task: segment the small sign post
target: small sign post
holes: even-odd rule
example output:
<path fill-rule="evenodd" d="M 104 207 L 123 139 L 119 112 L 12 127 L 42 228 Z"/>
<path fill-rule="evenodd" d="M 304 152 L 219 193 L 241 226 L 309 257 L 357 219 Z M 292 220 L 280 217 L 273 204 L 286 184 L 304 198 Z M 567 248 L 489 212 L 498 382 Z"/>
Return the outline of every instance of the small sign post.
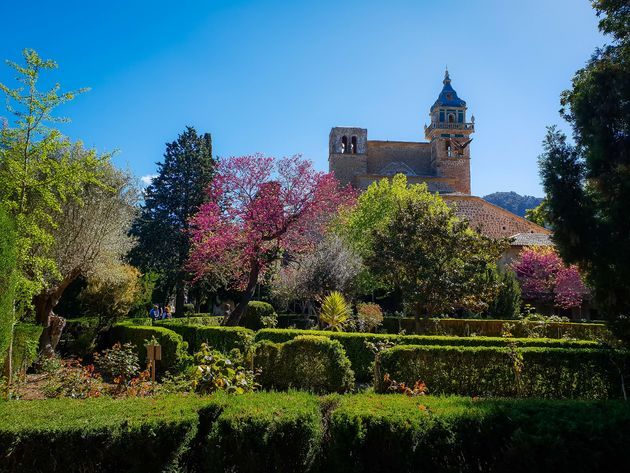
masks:
<path fill-rule="evenodd" d="M 151 373 L 151 379 L 153 383 L 155 383 L 156 369 L 156 362 L 161 360 L 161 345 L 155 344 L 147 344 L 145 346 L 147 350 L 147 358 L 149 365 Z"/>

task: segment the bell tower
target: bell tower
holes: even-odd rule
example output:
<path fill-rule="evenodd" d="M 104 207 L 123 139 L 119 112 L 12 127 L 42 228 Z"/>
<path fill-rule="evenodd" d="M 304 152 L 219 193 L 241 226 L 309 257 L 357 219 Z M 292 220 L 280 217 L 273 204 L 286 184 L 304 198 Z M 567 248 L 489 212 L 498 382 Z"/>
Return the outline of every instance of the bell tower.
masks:
<path fill-rule="evenodd" d="M 430 110 L 431 125 L 425 125 L 425 137 L 431 144 L 432 165 L 439 176 L 453 179 L 452 190 L 459 193 L 470 194 L 470 144 L 473 139 L 469 137 L 474 131 L 474 115 L 469 124 L 466 120 L 467 108 L 466 102 L 458 97 L 451 85 L 451 80 L 447 69 L 443 82 L 443 88 L 438 98 Z"/>

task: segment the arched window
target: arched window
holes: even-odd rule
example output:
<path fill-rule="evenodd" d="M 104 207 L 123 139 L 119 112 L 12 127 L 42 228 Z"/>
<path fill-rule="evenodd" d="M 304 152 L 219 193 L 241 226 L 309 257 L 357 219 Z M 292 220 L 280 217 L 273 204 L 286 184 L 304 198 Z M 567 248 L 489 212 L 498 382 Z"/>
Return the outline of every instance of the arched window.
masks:
<path fill-rule="evenodd" d="M 451 143 L 450 141 L 446 141 L 446 149 L 447 155 L 448 157 L 452 157 L 452 150 Z"/>
<path fill-rule="evenodd" d="M 448 123 L 455 123 L 455 115 L 452 113 L 451 112 L 448 116 Z"/>
<path fill-rule="evenodd" d="M 351 139 L 351 145 L 350 150 L 351 154 L 356 154 L 357 152 L 357 138 L 356 136 L 352 136 Z"/>
<path fill-rule="evenodd" d="M 341 143 L 341 153 L 344 154 L 347 152 L 348 146 L 348 141 L 347 136 L 342 136 Z"/>

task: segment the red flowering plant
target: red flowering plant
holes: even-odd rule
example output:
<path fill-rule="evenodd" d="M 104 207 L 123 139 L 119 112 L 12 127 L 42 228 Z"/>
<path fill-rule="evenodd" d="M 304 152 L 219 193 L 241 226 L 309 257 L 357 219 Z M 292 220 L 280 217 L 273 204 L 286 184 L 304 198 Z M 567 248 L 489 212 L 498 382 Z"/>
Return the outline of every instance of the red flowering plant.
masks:
<path fill-rule="evenodd" d="M 278 160 L 257 154 L 249 156 L 232 157 L 219 162 L 217 175 L 207 189 L 209 199 L 192 219 L 192 247 L 188 266 L 197 279 L 212 275 L 219 275 L 233 287 L 243 290 L 243 296 L 234 311 L 224 318 L 224 325 L 237 325 L 249 301 L 260 278 L 286 254 L 295 255 L 311 249 L 320 237 L 331 216 L 335 214 L 340 206 L 351 205 L 354 201 L 354 192 L 349 188 L 341 189 L 333 174 L 314 171 L 311 161 L 304 160 L 298 155 Z"/>
<path fill-rule="evenodd" d="M 566 266 L 554 248 L 542 247 L 537 248 L 532 247 L 524 249 L 521 253 L 520 259 L 512 265 L 521 287 L 522 297 L 526 300 L 550 303 L 559 308 L 566 309 L 580 306 L 584 298 L 588 293 L 578 269 L 575 265 Z"/>

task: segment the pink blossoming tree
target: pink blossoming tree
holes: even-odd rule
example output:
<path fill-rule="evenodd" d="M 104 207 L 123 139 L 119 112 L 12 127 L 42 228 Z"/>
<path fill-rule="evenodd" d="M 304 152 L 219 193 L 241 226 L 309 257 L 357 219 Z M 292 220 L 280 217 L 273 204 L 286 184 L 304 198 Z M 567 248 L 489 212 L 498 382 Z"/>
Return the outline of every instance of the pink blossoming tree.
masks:
<path fill-rule="evenodd" d="M 189 267 L 198 279 L 210 274 L 219 274 L 229 281 L 230 285 L 243 291 L 242 297 L 234 311 L 224 321 L 224 325 L 237 325 L 245 311 L 260 278 L 285 255 L 294 255 L 309 251 L 320 237 L 331 216 L 335 214 L 340 206 L 351 205 L 354 200 L 354 193 L 349 189 L 341 189 L 332 174 L 314 171 L 311 162 L 296 156 L 277 160 L 257 154 L 250 156 L 233 157 L 219 162 L 218 173 L 207 190 L 210 199 L 192 219 L 192 246 Z"/>
<path fill-rule="evenodd" d="M 580 306 L 588 291 L 583 282 L 579 271 L 575 265 L 566 266 L 553 248 L 540 247 L 536 248 L 531 247 L 523 250 L 518 261 L 512 264 L 520 284 L 523 299 L 547 303 L 551 303 L 555 306 L 564 309 L 568 309 Z"/>

